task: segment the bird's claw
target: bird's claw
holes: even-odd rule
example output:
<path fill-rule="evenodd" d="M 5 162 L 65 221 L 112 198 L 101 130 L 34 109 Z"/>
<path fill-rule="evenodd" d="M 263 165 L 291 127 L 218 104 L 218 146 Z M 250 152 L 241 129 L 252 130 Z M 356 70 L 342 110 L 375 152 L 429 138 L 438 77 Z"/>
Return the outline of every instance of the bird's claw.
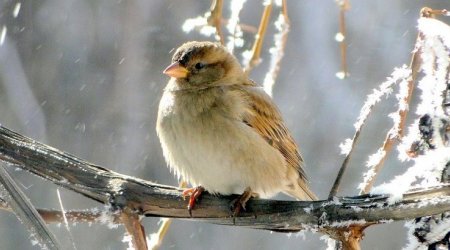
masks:
<path fill-rule="evenodd" d="M 183 198 L 189 196 L 189 200 L 187 208 L 190 216 L 192 217 L 192 211 L 194 208 L 197 201 L 200 197 L 201 195 L 204 191 L 205 189 L 201 186 L 200 186 L 193 188 L 185 189 L 182 193 Z"/>
<path fill-rule="evenodd" d="M 233 223 L 234 225 L 235 223 L 236 217 L 239 215 L 242 210 L 245 211 L 246 211 L 246 204 L 248 200 L 252 197 L 256 197 L 257 196 L 256 193 L 253 193 L 250 188 L 247 188 L 242 195 L 237 198 L 233 200 L 230 207 L 232 211 Z"/>

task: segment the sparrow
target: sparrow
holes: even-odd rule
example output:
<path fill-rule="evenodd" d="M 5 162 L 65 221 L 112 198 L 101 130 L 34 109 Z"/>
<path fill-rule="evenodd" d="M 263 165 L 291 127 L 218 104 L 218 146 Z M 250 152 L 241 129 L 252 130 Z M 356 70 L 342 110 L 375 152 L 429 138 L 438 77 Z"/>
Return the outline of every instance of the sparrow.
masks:
<path fill-rule="evenodd" d="M 235 202 L 235 215 L 241 208 L 245 209 L 245 204 L 250 197 L 269 198 L 281 192 L 300 200 L 317 200 L 316 195 L 310 190 L 304 168 L 304 162 L 299 152 L 298 147 L 284 123 L 280 112 L 268 94 L 260 87 L 250 80 L 236 58 L 223 46 L 217 43 L 192 41 L 181 45 L 173 55 L 172 63 L 162 72 L 171 77 L 160 100 L 156 128 L 166 162 L 176 175 L 191 184 L 193 188 L 186 189 L 182 194 L 190 197 L 188 208 L 190 215 L 197 199 L 205 189 L 208 193 L 225 195 L 242 194 Z"/>

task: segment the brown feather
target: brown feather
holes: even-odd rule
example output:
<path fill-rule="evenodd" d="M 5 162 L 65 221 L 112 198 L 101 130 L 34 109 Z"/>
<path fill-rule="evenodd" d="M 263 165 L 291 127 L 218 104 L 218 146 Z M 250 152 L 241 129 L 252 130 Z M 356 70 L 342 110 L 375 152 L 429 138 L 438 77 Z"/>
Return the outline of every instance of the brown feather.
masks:
<path fill-rule="evenodd" d="M 244 114 L 243 118 L 243 122 L 254 129 L 259 134 L 273 147 L 277 149 L 284 157 L 287 164 L 298 171 L 301 180 L 306 181 L 307 177 L 303 168 L 303 160 L 298 150 L 298 147 L 289 132 L 283 121 L 280 113 L 271 99 L 264 91 L 262 88 L 256 86 L 252 81 L 246 84 L 238 87 L 242 92 L 248 103 L 248 108 Z"/>

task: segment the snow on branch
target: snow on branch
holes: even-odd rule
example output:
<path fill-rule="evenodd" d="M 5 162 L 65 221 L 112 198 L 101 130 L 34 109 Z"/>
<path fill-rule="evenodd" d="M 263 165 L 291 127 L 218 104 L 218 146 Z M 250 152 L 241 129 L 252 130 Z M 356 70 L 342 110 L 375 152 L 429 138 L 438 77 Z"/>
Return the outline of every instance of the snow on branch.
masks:
<path fill-rule="evenodd" d="M 393 119 L 393 125 L 387 134 L 382 146 L 373 154 L 369 156 L 366 164 L 369 169 L 364 175 L 364 181 L 358 186 L 362 193 L 368 193 L 372 187 L 376 176 L 381 169 L 387 156 L 396 141 L 402 139 L 408 110 L 413 88 L 418 72 L 422 72 L 423 76 L 418 83 L 418 87 L 421 91 L 421 99 L 416 112 L 418 117 L 411 125 L 408 133 L 403 139 L 399 147 L 399 159 L 403 161 L 410 160 L 415 153 L 410 150 L 414 143 L 420 140 L 422 136 L 420 132 L 421 120 L 426 123 L 425 114 L 432 121 L 436 131 L 446 129 L 447 119 L 445 112 L 445 92 L 448 88 L 450 45 L 450 27 L 444 23 L 435 19 L 423 17 L 419 19 L 418 31 L 419 35 L 413 53 L 411 65 L 395 69 L 391 76 L 368 96 L 355 125 L 355 133 L 352 139 L 347 139 L 340 145 L 341 151 L 346 157 L 338 175 L 341 176 L 346 166 L 362 128 L 374 106 L 380 101 L 382 97 L 391 94 L 395 86 L 399 87 L 396 95 L 397 103 L 397 110 L 388 116 Z M 422 162 L 427 166 L 421 167 L 412 167 L 401 177 L 396 177 L 391 184 L 376 189 L 376 192 L 388 193 L 397 198 L 401 197 L 401 193 L 416 187 L 417 181 L 426 186 L 435 185 L 440 182 L 440 176 L 445 165 L 448 160 L 445 155 L 448 150 L 443 136 L 438 133 L 433 133 L 434 137 L 428 139 L 433 141 L 432 149 L 444 148 L 428 156 L 424 156 L 424 160 L 416 158 L 416 162 Z M 330 197 L 336 194 L 340 178 L 338 178 L 330 193 Z M 427 163 L 433 159 L 435 163 Z M 433 118 L 440 117 L 441 121 Z"/>
<path fill-rule="evenodd" d="M 421 71 L 423 75 L 418 84 L 418 88 L 421 92 L 420 99 L 421 99 L 416 111 L 417 117 L 410 128 L 403 142 L 399 147 L 399 158 L 402 160 L 411 160 L 415 163 L 403 174 L 394 178 L 390 183 L 379 186 L 373 192 L 390 194 L 394 197 L 401 198 L 402 193 L 412 188 L 428 187 L 440 184 L 442 173 L 448 162 L 450 162 L 450 148 L 446 139 L 445 131 L 448 126 L 448 114 L 446 114 L 443 107 L 445 91 L 448 85 L 450 46 L 450 27 L 440 21 L 430 18 L 420 18 L 419 25 L 420 36 L 416 45 L 416 50 L 420 51 L 421 61 Z M 430 140 L 429 150 L 421 155 L 415 155 L 411 150 L 411 146 L 416 141 L 422 140 L 425 132 Z"/>
<path fill-rule="evenodd" d="M 335 198 L 332 202 L 327 200 L 310 202 L 300 201 L 285 201 L 254 199 L 250 200 L 247 206 L 247 210 L 234 220 L 230 216 L 229 204 L 237 196 L 215 196 L 206 194 L 193 212 L 193 218 L 189 217 L 185 202 L 181 197 L 181 189 L 169 186 L 161 185 L 116 173 L 105 168 L 88 163 L 76 157 L 23 136 L 0 126 L 0 159 L 17 167 L 24 169 L 51 181 L 58 185 L 69 189 L 105 204 L 109 204 L 112 210 L 127 210 L 140 215 L 185 218 L 204 221 L 217 224 L 241 226 L 252 228 L 288 232 L 306 229 L 315 229 L 328 234 L 337 228 L 344 228 L 350 225 L 368 225 L 387 222 L 391 220 L 401 220 L 450 211 L 450 185 L 443 185 L 427 189 L 418 190 L 405 194 L 402 200 L 394 204 L 389 205 L 387 195 L 367 195 L 352 197 Z"/>
<path fill-rule="evenodd" d="M 408 190 L 415 188 L 420 189 L 448 183 L 448 169 L 450 165 L 450 147 L 449 143 L 450 119 L 447 107 L 450 87 L 450 26 L 425 14 L 429 9 L 425 7 L 422 11 L 423 17 L 419 19 L 418 24 L 419 34 L 414 53 L 420 54 L 420 66 L 418 70 L 423 74 L 417 85 L 420 92 L 420 100 L 415 113 L 417 115 L 402 142 L 398 147 L 398 158 L 403 161 L 408 161 L 413 164 L 402 174 L 393 178 L 390 182 L 381 185 L 375 188 L 372 193 L 390 194 L 390 204 L 400 201 Z M 422 217 L 405 224 L 409 229 L 410 238 L 406 249 L 435 249 L 438 245 L 449 247 L 449 238 L 450 212 L 438 215 Z"/>

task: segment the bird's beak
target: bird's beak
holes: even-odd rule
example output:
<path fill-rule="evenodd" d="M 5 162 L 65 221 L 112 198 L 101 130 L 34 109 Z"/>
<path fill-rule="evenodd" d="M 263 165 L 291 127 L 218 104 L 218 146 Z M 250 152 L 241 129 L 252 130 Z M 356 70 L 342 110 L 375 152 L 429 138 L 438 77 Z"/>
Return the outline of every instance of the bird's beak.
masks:
<path fill-rule="evenodd" d="M 184 78 L 187 76 L 188 72 L 188 71 L 185 67 L 181 66 L 178 62 L 174 62 L 166 68 L 163 72 L 165 74 L 171 77 L 178 78 Z"/>

